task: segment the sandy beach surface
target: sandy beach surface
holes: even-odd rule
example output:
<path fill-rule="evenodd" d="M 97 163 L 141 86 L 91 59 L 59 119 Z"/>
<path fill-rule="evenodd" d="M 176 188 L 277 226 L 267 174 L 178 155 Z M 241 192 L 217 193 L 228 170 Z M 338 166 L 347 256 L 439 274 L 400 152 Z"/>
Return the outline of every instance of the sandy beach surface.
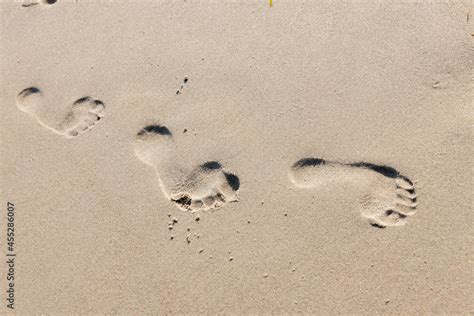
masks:
<path fill-rule="evenodd" d="M 0 3 L 1 145 L 1 287 L 1 314 L 229 314 L 300 313 L 326 315 L 349 314 L 469 314 L 474 311 L 473 296 L 472 130 L 474 9 L 472 1 L 272 1 L 190 1 L 4 1 Z"/>

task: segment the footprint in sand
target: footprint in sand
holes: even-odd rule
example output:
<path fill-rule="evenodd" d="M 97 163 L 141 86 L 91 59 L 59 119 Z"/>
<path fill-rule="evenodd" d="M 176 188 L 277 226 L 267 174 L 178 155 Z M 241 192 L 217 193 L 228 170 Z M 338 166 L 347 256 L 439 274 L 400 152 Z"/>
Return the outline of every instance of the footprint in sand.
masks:
<path fill-rule="evenodd" d="M 48 106 L 47 101 L 40 89 L 34 87 L 30 87 L 20 92 L 17 97 L 17 105 L 20 110 L 33 116 L 37 119 L 40 124 L 56 133 L 64 136 L 70 138 L 76 137 L 83 132 L 90 130 L 95 126 L 104 115 L 105 109 L 104 103 L 91 97 L 84 97 L 77 100 L 67 108 L 64 114 L 57 115 L 55 111 Z"/>
<path fill-rule="evenodd" d="M 40 4 L 48 5 L 52 5 L 56 3 L 58 1 L 56 0 L 26 0 L 22 5 L 22 7 L 29 7 L 34 6 Z"/>
<path fill-rule="evenodd" d="M 192 212 L 203 210 L 216 209 L 223 206 L 228 202 L 238 202 L 237 193 L 240 185 L 239 178 L 235 175 L 226 171 L 220 163 L 215 161 L 209 161 L 194 167 L 189 167 L 178 154 L 176 142 L 170 130 L 164 126 L 158 125 L 148 125 L 138 132 L 135 141 L 134 150 L 137 157 L 146 164 L 153 167 L 157 173 L 161 188 L 164 194 L 181 209 Z"/>
<path fill-rule="evenodd" d="M 360 210 L 363 217 L 367 219 L 370 224 L 375 227 L 382 228 L 389 226 L 398 226 L 403 225 L 407 222 L 408 217 L 416 213 L 416 195 L 413 182 L 393 168 L 387 166 L 383 166 L 361 162 L 348 163 L 332 162 L 316 158 L 308 158 L 297 161 L 291 168 L 289 174 L 290 179 L 297 187 L 304 188 L 314 188 L 320 186 L 326 186 L 331 184 L 352 183 L 359 188 L 367 189 L 362 196 L 360 202 Z"/>

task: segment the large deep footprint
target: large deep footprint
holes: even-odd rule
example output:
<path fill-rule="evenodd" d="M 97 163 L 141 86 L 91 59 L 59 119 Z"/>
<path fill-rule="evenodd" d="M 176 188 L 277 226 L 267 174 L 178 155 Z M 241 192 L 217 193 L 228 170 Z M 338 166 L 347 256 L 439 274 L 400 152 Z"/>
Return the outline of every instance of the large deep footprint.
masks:
<path fill-rule="evenodd" d="M 67 108 L 63 109 L 63 114 L 58 115 L 54 109 L 48 104 L 46 99 L 41 90 L 35 87 L 31 87 L 21 91 L 16 98 L 17 105 L 20 110 L 33 116 L 40 124 L 56 133 L 69 138 L 73 138 L 86 131 L 90 130 L 104 117 L 105 111 L 105 106 L 102 101 L 89 97 L 83 97 L 77 100 Z"/>
<path fill-rule="evenodd" d="M 225 170 L 219 162 L 213 161 L 209 161 L 190 168 L 187 164 L 182 162 L 182 158 L 177 156 L 177 146 L 172 134 L 169 129 L 160 125 L 156 124 L 146 126 L 137 133 L 135 141 L 135 154 L 142 161 L 156 170 L 161 188 L 164 194 L 181 209 L 191 212 L 203 210 L 217 209 L 229 202 L 234 202 L 238 201 L 237 194 L 240 184 L 239 178 L 235 175 Z"/>
<path fill-rule="evenodd" d="M 331 183 L 336 185 L 343 182 L 348 182 L 352 184 L 356 187 L 364 186 L 368 189 L 366 193 L 361 196 L 359 204 L 361 214 L 373 227 L 384 228 L 388 226 L 400 226 L 405 224 L 408 218 L 416 213 L 417 197 L 413 182 L 391 167 L 362 162 L 344 163 L 336 162 L 332 162 L 317 158 L 307 158 L 297 161 L 291 168 L 289 174 L 290 179 L 295 186 L 302 188 L 314 188 L 327 185 Z"/>

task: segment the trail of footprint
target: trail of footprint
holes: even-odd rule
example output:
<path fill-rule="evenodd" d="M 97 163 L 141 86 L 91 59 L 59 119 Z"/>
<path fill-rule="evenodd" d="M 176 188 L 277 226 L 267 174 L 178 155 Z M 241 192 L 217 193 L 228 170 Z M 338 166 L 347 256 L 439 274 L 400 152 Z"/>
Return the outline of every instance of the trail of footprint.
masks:
<path fill-rule="evenodd" d="M 157 172 L 161 188 L 164 194 L 181 209 L 192 212 L 219 208 L 230 202 L 238 201 L 237 194 L 240 184 L 239 178 L 235 175 L 226 171 L 220 163 L 215 161 L 209 161 L 190 169 L 185 165 L 179 163 L 181 157 L 177 157 L 177 148 L 171 131 L 166 127 L 159 125 L 148 125 L 137 133 L 135 141 L 134 150 L 137 157 L 144 163 L 153 167 Z"/>
<path fill-rule="evenodd" d="M 316 158 L 308 158 L 297 161 L 291 168 L 289 174 L 290 179 L 297 187 L 306 188 L 312 188 L 333 183 L 351 182 L 356 186 L 364 185 L 368 187 L 370 192 L 364 195 L 360 201 L 360 208 L 362 216 L 367 219 L 370 224 L 375 227 L 382 228 L 389 226 L 397 226 L 404 225 L 409 217 L 416 213 L 417 199 L 413 182 L 391 167 L 362 162 L 346 163 L 332 162 Z"/>
<path fill-rule="evenodd" d="M 68 108 L 66 113 L 59 118 L 52 109 L 48 107 L 46 99 L 41 90 L 35 87 L 31 87 L 21 91 L 17 96 L 16 100 L 18 108 L 22 111 L 31 115 L 37 119 L 40 124 L 56 133 L 64 136 L 70 138 L 76 137 L 83 132 L 90 130 L 95 126 L 104 115 L 105 109 L 104 103 L 91 97 L 84 97 L 77 100 Z"/>

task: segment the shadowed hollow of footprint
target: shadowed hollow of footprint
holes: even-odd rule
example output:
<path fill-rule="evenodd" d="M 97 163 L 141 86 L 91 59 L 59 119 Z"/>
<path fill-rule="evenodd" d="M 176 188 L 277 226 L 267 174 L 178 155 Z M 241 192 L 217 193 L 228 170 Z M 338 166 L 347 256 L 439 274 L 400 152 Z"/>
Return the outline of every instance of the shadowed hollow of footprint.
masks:
<path fill-rule="evenodd" d="M 136 135 L 134 150 L 137 157 L 146 164 L 155 168 L 163 193 L 182 210 L 193 212 L 201 210 L 217 209 L 229 202 L 234 202 L 238 201 L 237 192 L 240 186 L 240 180 L 236 175 L 229 172 L 217 161 L 209 161 L 201 164 L 196 167 L 190 168 L 186 165 L 180 164 L 183 159 L 177 156 L 177 151 L 179 144 L 177 144 L 171 132 L 167 127 L 156 124 L 143 127 Z"/>
<path fill-rule="evenodd" d="M 305 158 L 294 163 L 289 172 L 289 176 L 294 185 L 301 188 L 315 188 L 319 186 L 325 186 L 330 183 L 334 184 L 346 182 L 352 183 L 356 187 L 363 186 L 367 188 L 367 192 L 360 198 L 360 210 L 361 214 L 373 227 L 382 228 L 389 226 L 400 226 L 405 224 L 408 218 L 416 213 L 417 197 L 413 182 L 407 177 L 402 175 L 394 168 L 387 166 L 363 162 L 344 163 L 327 161 L 319 158 Z"/>

